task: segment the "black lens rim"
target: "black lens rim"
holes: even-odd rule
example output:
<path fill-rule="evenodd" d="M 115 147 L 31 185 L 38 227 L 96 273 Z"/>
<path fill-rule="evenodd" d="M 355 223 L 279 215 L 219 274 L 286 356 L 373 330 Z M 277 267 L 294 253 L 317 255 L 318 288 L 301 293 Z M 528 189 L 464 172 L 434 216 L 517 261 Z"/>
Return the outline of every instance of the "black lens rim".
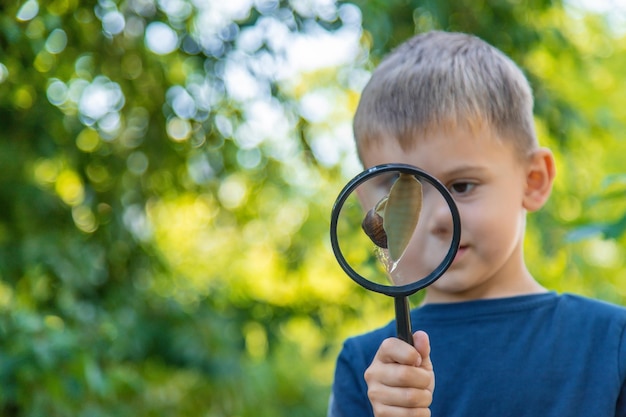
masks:
<path fill-rule="evenodd" d="M 341 267 L 348 276 L 360 285 L 369 290 L 395 297 L 409 296 L 430 285 L 442 276 L 452 263 L 456 255 L 460 241 L 461 229 L 460 215 L 453 198 L 445 186 L 433 176 L 413 165 L 395 163 L 374 166 L 362 172 L 349 181 L 339 194 L 334 204 L 331 212 L 330 233 L 331 245 L 335 256 Z M 450 209 L 452 216 L 452 238 L 449 250 L 440 264 L 428 275 L 413 283 L 397 286 L 378 284 L 367 279 L 354 270 L 346 260 L 341 250 L 337 235 L 337 226 L 340 213 L 346 200 L 359 185 L 372 178 L 392 171 L 415 176 L 419 180 L 425 180 L 436 188 L 443 196 Z"/>

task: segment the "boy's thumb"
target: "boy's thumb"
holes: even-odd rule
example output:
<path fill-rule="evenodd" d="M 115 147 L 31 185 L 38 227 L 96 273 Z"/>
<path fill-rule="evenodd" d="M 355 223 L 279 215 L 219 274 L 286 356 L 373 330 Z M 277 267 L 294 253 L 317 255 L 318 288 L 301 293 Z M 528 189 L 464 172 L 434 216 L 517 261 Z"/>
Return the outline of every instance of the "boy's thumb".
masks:
<path fill-rule="evenodd" d="M 433 370 L 432 363 L 430 359 L 430 343 L 429 338 L 426 332 L 419 330 L 421 331 L 416 331 L 413 335 L 414 346 L 420 355 L 421 359 L 419 366 L 428 370 Z"/>

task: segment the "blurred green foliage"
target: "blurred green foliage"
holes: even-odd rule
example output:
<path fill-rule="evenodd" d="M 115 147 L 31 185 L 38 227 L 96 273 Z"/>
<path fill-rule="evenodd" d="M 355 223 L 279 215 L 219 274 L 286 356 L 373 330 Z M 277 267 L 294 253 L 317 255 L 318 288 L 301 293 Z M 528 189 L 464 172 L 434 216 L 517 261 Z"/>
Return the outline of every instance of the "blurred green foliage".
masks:
<path fill-rule="evenodd" d="M 604 19 L 548 1 L 357 1 L 350 3 L 260 0 L 235 2 L 26 0 L 4 7 L 0 22 L 0 414 L 4 416 L 323 416 L 336 354 L 345 336 L 385 323 L 392 315 L 390 300 L 364 292 L 343 275 L 333 259 L 327 236 L 330 207 L 343 183 L 358 170 L 350 143 L 349 122 L 368 72 L 385 52 L 414 33 L 434 28 L 473 32 L 511 55 L 525 69 L 535 89 L 537 122 L 542 141 L 557 152 L 559 176 L 550 205 L 530 218 L 526 252 L 532 270 L 546 286 L 625 303 L 626 287 L 623 276 L 626 220 L 623 125 L 626 121 L 623 104 L 626 37 Z M 332 65 L 304 65 L 325 58 L 300 41 L 328 36 L 356 36 L 357 46 Z"/>

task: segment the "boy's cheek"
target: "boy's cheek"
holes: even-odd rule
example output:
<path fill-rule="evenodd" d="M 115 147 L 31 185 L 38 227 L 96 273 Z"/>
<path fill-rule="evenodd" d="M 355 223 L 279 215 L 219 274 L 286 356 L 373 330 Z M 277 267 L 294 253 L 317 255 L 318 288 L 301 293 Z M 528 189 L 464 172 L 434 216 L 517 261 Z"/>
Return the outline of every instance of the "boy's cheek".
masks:
<path fill-rule="evenodd" d="M 367 184 L 357 188 L 355 192 L 356 192 L 359 201 L 364 211 L 366 211 L 372 208 L 385 196 L 384 192 L 377 193 L 370 189 Z"/>

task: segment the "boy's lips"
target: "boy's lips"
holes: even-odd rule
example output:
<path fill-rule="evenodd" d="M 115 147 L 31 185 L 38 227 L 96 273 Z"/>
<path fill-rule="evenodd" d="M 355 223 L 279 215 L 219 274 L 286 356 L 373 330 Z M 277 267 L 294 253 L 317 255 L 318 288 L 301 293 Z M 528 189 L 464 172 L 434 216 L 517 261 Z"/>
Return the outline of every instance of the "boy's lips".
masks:
<path fill-rule="evenodd" d="M 464 255 L 467 250 L 469 246 L 470 245 L 464 244 L 460 244 L 457 251 L 453 262 L 455 262 L 459 260 Z"/>

